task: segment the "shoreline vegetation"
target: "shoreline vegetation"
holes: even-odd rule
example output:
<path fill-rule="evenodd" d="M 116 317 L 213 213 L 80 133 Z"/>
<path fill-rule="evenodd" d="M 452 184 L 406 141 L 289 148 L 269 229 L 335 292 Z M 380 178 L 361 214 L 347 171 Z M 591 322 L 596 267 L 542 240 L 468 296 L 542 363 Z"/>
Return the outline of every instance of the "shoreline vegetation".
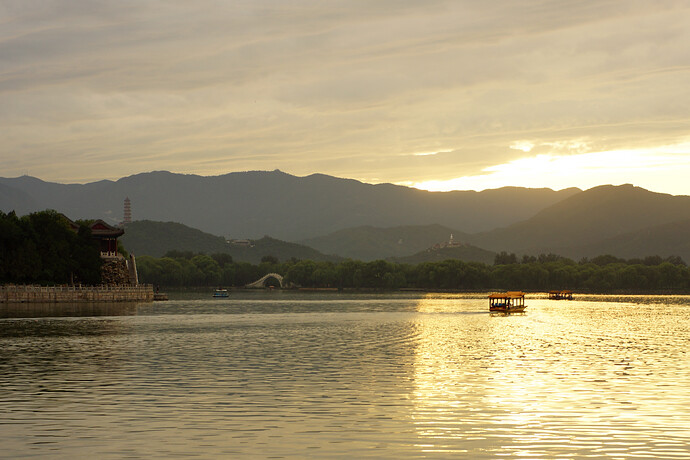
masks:
<path fill-rule="evenodd" d="M 690 293 L 690 268 L 678 257 L 663 258 L 656 256 L 639 259 L 624 260 L 611 256 L 602 256 L 578 262 L 552 254 L 535 257 L 526 256 L 519 260 L 515 254 L 500 253 L 492 265 L 475 262 L 463 262 L 455 259 L 411 265 L 378 260 L 369 262 L 350 260 L 336 263 L 301 260 L 278 261 L 275 257 L 267 256 L 257 265 L 235 261 L 227 254 L 208 255 L 171 251 L 163 257 L 140 256 L 136 260 L 141 281 L 170 289 L 225 288 L 240 289 L 269 273 L 282 275 L 284 288 L 318 292 L 353 291 L 483 292 L 509 290 L 532 292 L 567 289 L 582 293 L 613 294 L 679 294 Z M 266 288 L 279 288 L 278 279 L 268 278 Z"/>
<path fill-rule="evenodd" d="M 85 221 L 77 221 L 79 227 L 77 232 L 71 230 L 68 219 L 63 215 L 51 209 L 19 217 L 13 212 L 6 214 L 0 211 L 0 284 L 83 285 L 101 285 L 101 269 L 103 262 L 98 245 L 92 238 L 92 232 Z"/>

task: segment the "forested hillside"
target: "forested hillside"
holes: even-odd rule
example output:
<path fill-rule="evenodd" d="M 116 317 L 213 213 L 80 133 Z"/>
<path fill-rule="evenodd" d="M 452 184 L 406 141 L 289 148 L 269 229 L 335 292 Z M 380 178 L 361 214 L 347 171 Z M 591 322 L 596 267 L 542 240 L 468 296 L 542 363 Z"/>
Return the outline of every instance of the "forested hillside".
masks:
<path fill-rule="evenodd" d="M 479 262 L 489 264 L 493 263 L 496 253 L 473 246 L 465 244 L 460 246 L 450 247 L 429 248 L 423 251 L 404 257 L 393 258 L 389 260 L 401 263 L 414 264 L 429 262 L 439 262 L 447 260 L 457 260 L 465 262 Z"/>
<path fill-rule="evenodd" d="M 74 232 L 65 216 L 54 211 L 43 211 L 20 217 L 13 213 L 6 214 L 0 211 L 0 283 L 34 284 L 62 284 L 73 283 L 100 284 L 101 276 L 100 270 L 102 262 L 98 245 L 92 238 L 90 228 L 85 225 L 80 225 L 78 232 Z"/>
<path fill-rule="evenodd" d="M 169 222 L 135 221 L 126 226 L 125 233 L 120 239 L 125 248 L 137 256 L 145 255 L 149 256 L 160 257 L 171 251 L 211 254 L 228 254 L 235 260 L 258 264 L 266 256 L 274 257 L 282 261 L 294 258 L 298 259 L 327 260 L 336 261 L 341 257 L 326 255 L 303 245 L 283 241 L 266 236 L 256 240 L 248 240 L 246 244 L 232 244 L 222 237 L 212 235 L 179 223 Z"/>
<path fill-rule="evenodd" d="M 448 243 L 451 237 L 456 241 L 464 241 L 468 236 L 463 233 L 437 224 L 420 226 L 379 227 L 365 226 L 345 229 L 326 235 L 301 241 L 305 245 L 312 247 L 322 252 L 365 261 L 409 256 L 432 247 L 437 244 Z"/>
<path fill-rule="evenodd" d="M 686 240 L 685 227 L 680 223 L 690 221 L 690 196 L 675 196 L 651 192 L 631 185 L 617 186 L 603 186 L 594 188 L 568 198 L 547 208 L 525 221 L 488 232 L 472 235 L 469 240 L 477 246 L 496 251 L 506 251 L 532 255 L 551 252 L 579 259 L 609 253 L 621 256 L 638 257 L 657 255 L 667 256 L 678 255 L 690 261 L 690 252 L 685 244 L 665 246 L 663 253 L 659 253 L 664 239 L 680 243 Z M 660 233 L 651 230 L 666 225 Z M 651 238 L 639 238 L 648 231 Z"/>

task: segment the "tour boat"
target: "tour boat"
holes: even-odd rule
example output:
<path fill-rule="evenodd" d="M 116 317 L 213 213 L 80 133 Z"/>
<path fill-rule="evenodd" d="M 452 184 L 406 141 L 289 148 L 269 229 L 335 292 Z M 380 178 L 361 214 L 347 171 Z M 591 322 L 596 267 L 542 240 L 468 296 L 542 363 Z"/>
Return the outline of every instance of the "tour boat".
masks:
<path fill-rule="evenodd" d="M 220 298 L 229 297 L 229 294 L 227 289 L 216 289 L 213 295 L 214 298 Z"/>
<path fill-rule="evenodd" d="M 505 293 L 494 293 L 489 296 L 489 308 L 490 312 L 502 312 L 507 313 L 520 312 L 524 312 L 526 306 L 524 303 L 524 293 L 519 291 L 509 291 Z"/>
<path fill-rule="evenodd" d="M 569 290 L 557 290 L 553 291 L 549 291 L 548 296 L 549 299 L 554 300 L 573 300 L 573 292 Z"/>

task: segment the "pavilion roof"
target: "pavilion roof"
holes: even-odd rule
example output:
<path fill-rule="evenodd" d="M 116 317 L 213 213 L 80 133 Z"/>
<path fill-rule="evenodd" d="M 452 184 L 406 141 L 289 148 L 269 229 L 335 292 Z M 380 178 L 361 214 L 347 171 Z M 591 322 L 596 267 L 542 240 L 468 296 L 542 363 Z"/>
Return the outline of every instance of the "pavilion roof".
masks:
<path fill-rule="evenodd" d="M 505 293 L 494 293 L 488 296 L 492 299 L 499 298 L 519 298 L 524 297 L 524 293 L 520 291 L 509 291 Z"/>
<path fill-rule="evenodd" d="M 88 226 L 92 232 L 92 236 L 96 238 L 116 238 L 123 235 L 125 233 L 124 229 L 110 225 L 101 219 L 97 219 L 89 223 Z M 68 219 L 70 226 L 74 231 L 78 231 L 80 225 Z"/>

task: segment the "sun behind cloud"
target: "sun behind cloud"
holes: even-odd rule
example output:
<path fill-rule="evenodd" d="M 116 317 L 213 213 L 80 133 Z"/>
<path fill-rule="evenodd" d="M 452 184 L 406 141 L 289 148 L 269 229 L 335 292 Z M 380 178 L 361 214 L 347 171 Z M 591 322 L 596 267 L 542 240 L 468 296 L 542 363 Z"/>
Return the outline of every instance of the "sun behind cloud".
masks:
<path fill-rule="evenodd" d="M 543 154 L 521 158 L 505 163 L 491 166 L 484 169 L 484 174 L 460 177 L 441 181 L 427 181 L 411 184 L 416 188 L 431 191 L 474 190 L 482 190 L 507 186 L 534 187 L 547 187 L 556 190 L 572 187 L 585 189 L 606 183 L 617 185 L 631 183 L 655 191 L 674 194 L 686 194 L 688 189 L 683 184 L 683 177 L 690 177 L 690 142 L 648 149 L 593 152 L 569 155 Z M 513 146 L 528 146 L 524 143 L 517 143 Z M 510 146 L 522 150 L 523 148 Z"/>

